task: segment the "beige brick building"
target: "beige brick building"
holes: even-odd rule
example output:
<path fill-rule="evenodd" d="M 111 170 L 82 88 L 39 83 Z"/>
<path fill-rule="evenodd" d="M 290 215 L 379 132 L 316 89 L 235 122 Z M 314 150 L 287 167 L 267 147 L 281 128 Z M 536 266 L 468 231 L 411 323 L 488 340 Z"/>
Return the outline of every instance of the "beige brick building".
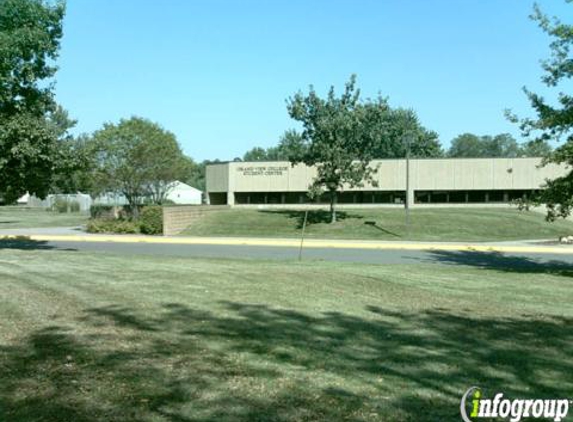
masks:
<path fill-rule="evenodd" d="M 375 160 L 370 164 L 378 169 L 375 177 L 378 186 L 367 184 L 360 188 L 345 188 L 339 196 L 339 204 L 368 205 L 402 204 L 408 194 L 412 204 L 483 204 L 506 203 L 518 198 L 523 198 L 540 189 L 545 181 L 565 174 L 567 168 L 551 164 L 540 168 L 541 158 L 505 158 L 445 159 L 411 159 L 409 165 L 409 188 L 406 192 L 406 159 Z M 326 202 L 326 197 L 311 201 L 306 194 L 308 187 L 316 173 L 315 168 L 300 164 L 293 167 L 290 162 L 232 162 L 208 165 L 206 171 L 206 189 L 209 202 L 214 205 L 246 206 L 308 204 Z"/>

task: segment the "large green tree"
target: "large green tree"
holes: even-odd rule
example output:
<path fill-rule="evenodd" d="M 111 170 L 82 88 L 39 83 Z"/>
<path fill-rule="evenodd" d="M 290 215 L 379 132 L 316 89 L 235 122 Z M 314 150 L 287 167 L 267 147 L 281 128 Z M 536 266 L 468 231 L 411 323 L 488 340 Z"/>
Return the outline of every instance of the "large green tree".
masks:
<path fill-rule="evenodd" d="M 547 140 L 532 140 L 522 143 L 520 146 L 520 156 L 525 157 L 547 157 L 551 154 L 553 150 L 551 146 Z"/>
<path fill-rule="evenodd" d="M 271 148 L 266 149 L 262 147 L 254 147 L 246 152 L 243 156 L 242 161 L 265 161 L 272 160 L 272 153 Z"/>
<path fill-rule="evenodd" d="M 548 101 L 541 95 L 524 88 L 536 116 L 519 120 L 516 116 L 510 115 L 510 119 L 519 123 L 524 136 L 531 138 L 534 143 L 553 141 L 561 144 L 553 152 L 548 155 L 544 162 L 569 165 L 569 169 L 573 168 L 573 96 L 562 90 L 558 93 L 557 101 L 553 102 Z M 571 51 L 573 44 L 573 25 L 566 23 L 555 17 L 551 18 L 544 14 L 536 4 L 531 17 L 551 39 L 550 45 L 551 53 L 550 58 L 542 62 L 544 73 L 542 80 L 547 87 L 554 88 L 560 85 L 570 87 L 570 80 L 573 75 L 573 58 Z M 548 210 L 547 219 L 551 221 L 559 217 L 565 218 L 570 215 L 573 208 L 573 170 L 569 170 L 566 175 L 547 182 L 543 191 L 534 201 L 538 204 L 545 204 Z"/>
<path fill-rule="evenodd" d="M 52 79 L 57 69 L 54 63 L 57 58 L 62 34 L 62 24 L 65 8 L 63 2 L 47 2 L 40 0 L 0 0 L 0 194 L 6 202 L 11 202 L 27 191 L 43 198 L 47 194 L 51 186 L 54 173 L 68 169 L 70 164 L 67 154 L 67 148 L 62 146 L 59 140 L 62 133 L 59 127 L 51 119 L 57 111 L 53 95 Z"/>
<path fill-rule="evenodd" d="M 395 109 L 388 107 L 383 112 L 377 114 L 379 120 L 376 124 L 380 126 L 384 125 L 386 127 L 384 136 L 376 139 L 372 145 L 371 155 L 375 159 L 398 158 L 404 158 L 409 150 L 411 156 L 419 158 L 430 157 L 440 157 L 444 155 L 437 133 L 429 130 L 422 126 L 414 110 L 401 108 Z M 282 135 L 277 146 L 267 148 L 255 147 L 248 151 L 243 157 L 243 161 L 295 160 L 306 153 L 307 144 L 303 142 L 302 135 L 294 129 L 289 129 Z M 364 107 L 372 107 L 367 102 Z"/>
<path fill-rule="evenodd" d="M 265 161 L 286 160 L 290 160 L 300 156 L 305 152 L 305 145 L 300 133 L 293 129 L 290 129 L 285 131 L 280 138 L 277 146 L 267 148 L 255 147 L 245 153 L 243 157 L 243 161 Z"/>
<path fill-rule="evenodd" d="M 48 114 L 48 122 L 53 128 L 59 140 L 60 161 L 58 164 L 58 171 L 54 172 L 50 189 L 50 193 L 74 193 L 78 192 L 89 193 L 93 190 L 93 180 L 90 173 L 92 162 L 88 145 L 89 136 L 83 134 L 76 137 L 71 135 L 69 131 L 78 122 L 70 117 L 68 112 L 58 105 Z"/>
<path fill-rule="evenodd" d="M 100 130 L 94 133 L 91 143 L 91 150 L 94 157 L 94 177 L 100 193 L 110 191 L 123 194 L 129 203 L 133 214 L 137 216 L 138 206 L 148 200 L 155 203 L 162 203 L 170 188 L 171 183 L 185 178 L 189 167 L 189 161 L 184 157 L 174 134 L 164 129 L 157 124 L 149 120 L 137 117 L 133 117 L 129 119 L 123 119 L 117 124 L 108 123 Z"/>
<path fill-rule="evenodd" d="M 506 158 L 525 157 L 541 157 L 545 156 L 551 152 L 551 147 L 546 141 L 528 142 L 520 144 L 509 134 L 500 134 L 493 136 L 486 135 L 480 136 L 469 133 L 464 133 L 453 139 L 447 154 L 449 157 L 462 158 L 491 158 L 502 157 Z"/>
<path fill-rule="evenodd" d="M 50 193 L 74 193 L 78 192 L 90 194 L 98 191 L 97 182 L 93 177 L 94 159 L 91 142 L 91 138 L 87 134 L 83 134 L 76 137 L 68 136 L 63 139 L 60 147 L 63 152 L 62 156 L 64 163 L 67 167 L 63 171 L 59 171 L 55 173 L 52 179 L 52 184 L 50 189 Z"/>
<path fill-rule="evenodd" d="M 448 151 L 448 156 L 460 158 L 485 158 L 504 157 L 511 158 L 521 156 L 521 148 L 515 139 L 509 134 L 501 134 L 493 136 L 486 135 L 480 136 L 469 133 L 465 133 L 458 136 L 452 140 L 451 145 Z"/>
<path fill-rule="evenodd" d="M 181 176 L 178 180 L 204 192 L 205 190 L 205 169 L 207 161 L 199 162 L 194 161 L 191 157 L 183 156 L 183 162 L 181 172 Z"/>
<path fill-rule="evenodd" d="M 317 174 L 309 188 L 310 192 L 319 193 L 326 190 L 330 199 L 331 221 L 336 222 L 336 204 L 339 191 L 346 187 L 362 186 L 366 182 L 373 182 L 373 176 L 376 171 L 370 164 L 373 157 L 372 153 L 375 142 L 387 135 L 384 117 L 389 108 L 385 99 L 379 98 L 374 101 L 361 101 L 359 91 L 356 86 L 356 77 L 353 75 L 346 85 L 343 93 L 338 97 L 332 86 L 325 98 L 321 98 L 311 85 L 308 94 L 298 93 L 287 100 L 287 108 L 291 117 L 302 124 L 303 130 L 301 134 L 302 144 L 300 156 L 290 158 L 293 164 L 301 162 L 309 166 L 315 166 Z"/>
<path fill-rule="evenodd" d="M 377 159 L 396 158 L 404 158 L 409 150 L 411 156 L 419 158 L 432 157 L 441 157 L 443 153 L 437 133 L 429 130 L 422 126 L 414 110 L 401 108 L 395 109 L 388 108 L 379 117 L 383 120 L 377 124 L 386 126 L 385 136 L 379 138 L 375 140 L 372 153 L 373 157 Z"/>

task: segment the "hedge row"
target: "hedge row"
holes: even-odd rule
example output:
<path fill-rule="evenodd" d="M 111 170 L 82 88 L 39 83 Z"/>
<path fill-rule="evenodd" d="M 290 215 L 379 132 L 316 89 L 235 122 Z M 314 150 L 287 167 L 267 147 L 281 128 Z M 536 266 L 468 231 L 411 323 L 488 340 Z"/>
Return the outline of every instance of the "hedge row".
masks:
<path fill-rule="evenodd" d="M 92 218 L 88 221 L 87 230 L 90 233 L 106 233 L 129 234 L 135 234 L 140 233 L 152 235 L 163 234 L 162 209 L 160 206 L 147 206 L 142 208 L 138 219 L 131 219 L 123 217 L 116 219 L 109 216 L 113 214 L 113 207 L 100 205 L 92 207 L 91 212 Z"/>

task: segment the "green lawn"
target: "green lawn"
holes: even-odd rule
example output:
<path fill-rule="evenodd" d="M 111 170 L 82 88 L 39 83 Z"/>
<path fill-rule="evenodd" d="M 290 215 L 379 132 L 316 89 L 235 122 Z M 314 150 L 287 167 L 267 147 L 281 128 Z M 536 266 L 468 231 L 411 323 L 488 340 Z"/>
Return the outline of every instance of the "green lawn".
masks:
<path fill-rule="evenodd" d="M 343 210 L 339 212 L 340 221 L 335 224 L 330 224 L 328 211 L 310 211 L 306 232 L 307 237 L 382 240 L 464 241 L 491 241 L 554 238 L 563 235 L 573 235 L 573 223 L 569 221 L 546 222 L 543 215 L 535 212 L 522 212 L 515 209 L 451 208 L 441 209 L 416 209 L 411 211 L 409 232 L 406 229 L 404 209 Z M 246 210 L 234 209 L 228 211 L 212 212 L 193 224 L 181 234 L 186 235 L 211 236 L 256 236 L 287 237 L 300 236 L 304 215 L 304 211 L 282 210 Z M 365 224 L 374 221 L 375 225 Z"/>
<path fill-rule="evenodd" d="M 309 262 L 240 261 L 118 256 L 51 250 L 42 244 L 8 242 L 0 252 L 0 421 L 123 421 L 216 421 L 459 421 L 459 399 L 468 386 L 479 385 L 487 395 L 502 390 L 508 397 L 570 397 L 573 392 L 573 274 L 557 265 L 514 272 L 453 265 L 419 264 L 404 266 L 383 266 Z"/>
<path fill-rule="evenodd" d="M 59 213 L 50 211 L 40 208 L 32 208 L 17 206 L 0 206 L 0 229 L 33 228 L 54 227 L 78 226 L 87 223 L 88 215 L 84 213 Z"/>

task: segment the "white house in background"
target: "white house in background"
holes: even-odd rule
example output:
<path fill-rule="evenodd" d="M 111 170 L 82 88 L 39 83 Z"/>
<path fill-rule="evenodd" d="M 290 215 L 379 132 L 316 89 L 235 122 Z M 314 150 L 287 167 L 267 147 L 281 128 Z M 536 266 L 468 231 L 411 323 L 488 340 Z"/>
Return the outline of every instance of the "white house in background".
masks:
<path fill-rule="evenodd" d="M 27 193 L 25 194 L 17 200 L 17 204 L 20 205 L 28 205 L 28 200 L 29 202 L 30 197 L 29 193 Z"/>
<path fill-rule="evenodd" d="M 176 204 L 195 204 L 200 205 L 202 202 L 202 191 L 195 188 L 179 181 L 175 181 L 165 198 Z"/>
<path fill-rule="evenodd" d="M 179 181 L 174 181 L 171 185 L 165 198 L 176 204 L 196 204 L 200 205 L 202 202 L 202 191 Z M 94 204 L 109 205 L 126 205 L 129 203 L 123 194 L 119 193 L 108 192 L 101 195 L 94 199 Z"/>

